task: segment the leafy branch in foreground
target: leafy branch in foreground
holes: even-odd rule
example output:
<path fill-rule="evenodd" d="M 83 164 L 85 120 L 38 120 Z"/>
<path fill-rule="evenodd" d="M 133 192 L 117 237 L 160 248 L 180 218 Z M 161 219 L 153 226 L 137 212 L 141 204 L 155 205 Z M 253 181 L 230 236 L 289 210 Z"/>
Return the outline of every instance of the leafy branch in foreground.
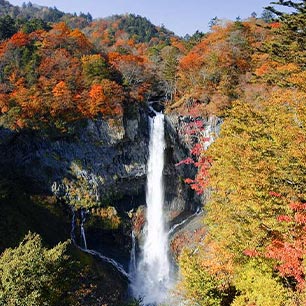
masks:
<path fill-rule="evenodd" d="M 9 306 L 38 305 L 44 305 L 49 306 L 54 305 L 69 305 L 69 294 L 66 293 L 72 285 L 69 269 L 71 262 L 66 252 L 68 243 L 61 243 L 51 249 L 43 247 L 41 237 L 36 234 L 28 233 L 16 249 L 9 248 L 4 251 L 0 258 L 0 304 Z"/>

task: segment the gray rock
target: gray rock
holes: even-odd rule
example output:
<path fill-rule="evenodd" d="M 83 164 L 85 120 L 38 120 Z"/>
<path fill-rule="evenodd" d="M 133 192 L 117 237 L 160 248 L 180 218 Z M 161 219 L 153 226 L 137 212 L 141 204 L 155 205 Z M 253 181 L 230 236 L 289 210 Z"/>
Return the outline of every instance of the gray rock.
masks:
<path fill-rule="evenodd" d="M 4 176 L 20 182 L 29 190 L 34 193 L 41 193 L 54 194 L 60 197 L 72 198 L 72 188 L 80 189 L 76 200 L 87 192 L 98 205 L 104 201 L 117 201 L 124 198 L 125 211 L 144 204 L 144 197 L 146 181 L 146 165 L 148 154 L 149 131 L 147 111 L 141 106 L 132 112 L 126 113 L 122 120 L 117 121 L 95 120 L 88 120 L 85 125 L 78 123 L 74 129 L 74 133 L 67 135 L 48 136 L 36 131 L 25 131 L 17 133 L 0 127 L 0 169 Z M 173 219 L 182 212 L 188 210 L 194 211 L 200 204 L 200 198 L 183 182 L 185 178 L 194 177 L 196 170 L 189 165 L 174 166 L 179 162 L 189 156 L 189 145 L 184 138 L 182 126 L 185 122 L 174 116 L 166 117 L 165 129 L 166 141 L 164 178 L 165 186 L 165 204 L 169 219 Z"/>
<path fill-rule="evenodd" d="M 0 168 L 7 178 L 19 181 L 34 193 L 55 193 L 59 195 L 69 192 L 69 185 L 67 189 L 64 180 L 72 181 L 81 179 L 87 182 L 89 187 L 95 189 L 100 199 L 112 193 L 117 189 L 119 194 L 123 188 L 123 191 L 132 194 L 138 191 L 138 184 L 145 184 L 145 168 L 148 152 L 148 138 L 147 117 L 143 109 L 139 108 L 135 118 L 113 122 L 103 120 L 87 121 L 85 127 L 80 124 L 75 128 L 73 135 L 46 136 L 39 132 L 31 131 L 25 131 L 18 133 L 10 131 L 4 128 L 0 129 Z M 129 182 L 133 178 L 133 185 Z"/>

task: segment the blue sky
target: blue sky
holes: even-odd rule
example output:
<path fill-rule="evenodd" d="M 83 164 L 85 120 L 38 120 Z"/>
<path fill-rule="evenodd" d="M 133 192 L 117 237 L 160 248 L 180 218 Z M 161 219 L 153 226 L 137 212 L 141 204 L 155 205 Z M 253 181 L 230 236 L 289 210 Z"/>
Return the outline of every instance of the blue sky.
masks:
<path fill-rule="evenodd" d="M 81 11 L 85 13 L 89 12 L 94 18 L 101 17 L 105 17 L 116 14 L 132 13 L 147 17 L 152 22 L 157 25 L 164 24 L 166 28 L 170 29 L 179 35 L 191 34 L 198 30 L 206 32 L 208 29 L 208 24 L 211 19 L 216 16 L 221 19 L 225 18 L 235 20 L 238 15 L 243 19 L 249 17 L 251 13 L 255 11 L 259 16 L 265 6 L 269 5 L 270 0 L 188 0 L 184 1 L 180 0 L 85 0 L 33 0 L 30 2 L 46 6 L 55 6 L 59 9 L 65 12 L 75 12 L 79 13 Z M 9 0 L 9 2 L 15 5 L 20 5 L 24 2 L 28 2 L 28 0 Z"/>

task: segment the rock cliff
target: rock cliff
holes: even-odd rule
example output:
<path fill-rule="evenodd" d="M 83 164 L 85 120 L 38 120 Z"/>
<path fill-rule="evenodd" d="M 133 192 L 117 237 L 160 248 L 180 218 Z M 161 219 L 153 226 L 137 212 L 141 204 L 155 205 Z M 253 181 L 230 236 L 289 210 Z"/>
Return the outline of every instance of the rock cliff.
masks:
<path fill-rule="evenodd" d="M 35 131 L 12 132 L 4 128 L 0 129 L 0 167 L 4 176 L 11 179 L 20 181 L 31 193 L 54 194 L 59 197 L 66 196 L 72 198 L 71 192 L 75 194 L 75 189 L 81 189 L 77 193 L 79 200 L 88 193 L 93 201 L 100 205 L 118 202 L 118 205 L 126 205 L 126 211 L 145 203 L 144 202 L 149 135 L 147 110 L 143 107 L 138 107 L 131 112 L 127 112 L 121 120 L 91 120 L 75 125 L 72 132 L 65 134 L 48 135 Z M 175 167 L 175 164 L 188 155 L 188 149 L 176 133 L 178 129 L 172 121 L 167 118 L 166 123 L 166 138 L 167 142 L 165 175 L 166 207 L 176 215 L 181 211 L 193 208 L 192 199 L 193 195 L 183 181 L 184 178 L 194 174 L 189 167 Z"/>
<path fill-rule="evenodd" d="M 116 194 L 131 194 L 139 192 L 145 180 L 145 164 L 147 156 L 147 145 L 148 139 L 147 118 L 143 109 L 139 108 L 133 115 L 116 121 L 107 121 L 103 120 L 89 121 L 74 127 L 73 132 L 65 135 L 47 136 L 35 131 L 26 131 L 19 133 L 1 130 L 0 135 L 0 166 L 4 171 L 5 175 L 15 179 L 23 180 L 32 192 L 54 193 L 58 196 L 70 190 L 65 187 L 64 177 L 69 181 L 78 180 L 80 177 L 85 180 L 100 199 Z"/>

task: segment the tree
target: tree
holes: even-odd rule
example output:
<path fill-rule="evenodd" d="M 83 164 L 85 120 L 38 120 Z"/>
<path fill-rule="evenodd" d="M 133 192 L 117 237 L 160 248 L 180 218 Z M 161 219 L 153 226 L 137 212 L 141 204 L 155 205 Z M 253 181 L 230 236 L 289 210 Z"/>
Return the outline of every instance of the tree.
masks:
<path fill-rule="evenodd" d="M 0 40 L 3 40 L 9 38 L 14 35 L 17 31 L 17 28 L 14 19 L 8 15 L 5 16 L 0 18 Z"/>
<path fill-rule="evenodd" d="M 123 81 L 123 85 L 129 89 L 131 98 L 137 101 L 144 101 L 144 96 L 150 86 L 151 80 L 151 71 L 149 71 L 147 63 L 147 59 L 141 56 L 130 54 L 121 54 L 117 52 L 110 52 L 108 55 L 110 64 L 121 73 Z"/>
<path fill-rule="evenodd" d="M 180 286 L 183 286 L 183 290 L 181 291 L 187 300 L 191 305 L 220 306 L 222 300 L 223 294 L 221 290 L 221 281 L 219 281 L 211 274 L 205 269 L 199 257 L 195 255 L 194 257 L 191 252 L 186 250 L 181 254 L 179 263 L 182 277 Z"/>
<path fill-rule="evenodd" d="M 213 157 L 213 165 L 210 171 L 210 184 L 215 191 L 207 208 L 209 211 L 207 219 L 210 224 L 218 224 L 216 235 L 227 235 L 233 233 L 225 242 L 232 250 L 238 254 L 252 245 L 256 248 L 263 244 L 270 232 L 279 228 L 273 215 L 285 214 L 288 210 L 286 202 L 295 198 L 303 199 L 306 184 L 304 175 L 305 167 L 303 160 L 305 160 L 305 145 L 301 140 L 306 138 L 305 131 L 305 94 L 284 90 L 279 90 L 258 110 L 242 103 L 237 104 L 231 112 L 231 117 L 224 124 L 221 136 L 212 147 L 208 149 L 208 154 Z M 271 198 L 268 193 L 275 190 L 285 196 L 282 198 Z"/>
<path fill-rule="evenodd" d="M 235 285 L 239 293 L 231 305 L 234 306 L 242 306 L 249 305 L 264 306 L 268 305 L 279 306 L 283 306 L 286 301 L 290 300 L 290 292 L 283 287 L 280 277 L 275 276 L 273 272 L 273 268 L 265 263 L 255 259 L 253 259 L 241 269 L 234 280 Z"/>
<path fill-rule="evenodd" d="M 144 72 L 145 68 L 144 64 L 144 60 L 142 57 L 130 54 L 121 54 L 117 52 L 111 52 L 113 53 L 109 53 L 109 60 L 112 65 L 121 72 L 123 79 L 123 83 L 127 86 L 131 86 L 139 84 L 143 82 L 144 80 Z"/>
<path fill-rule="evenodd" d="M 41 88 L 48 89 L 52 89 L 60 81 L 64 80 L 70 89 L 77 90 L 80 86 L 82 69 L 81 71 L 81 63 L 79 59 L 75 57 L 71 56 L 70 52 L 63 48 L 54 50 L 46 49 L 40 50 L 41 56 L 40 64 L 37 70 L 40 75 L 39 82 L 43 84 L 41 84 Z M 52 56 L 49 55 L 52 54 Z"/>
<path fill-rule="evenodd" d="M 293 296 L 302 303 L 304 290 L 305 224 L 305 198 L 306 190 L 305 171 L 306 149 L 305 145 L 306 133 L 305 129 L 306 119 L 306 96 L 303 92 L 279 89 L 273 93 L 267 101 L 262 102 L 260 107 L 237 102 L 224 122 L 220 136 L 207 152 L 202 152 L 198 163 L 200 170 L 195 183 L 206 187 L 207 176 L 212 195 L 205 207 L 206 211 L 205 221 L 208 226 L 208 232 L 204 249 L 200 247 L 197 255 L 193 255 L 207 274 L 215 278 L 221 276 L 222 282 L 234 285 L 241 294 L 232 305 L 244 305 L 249 302 L 265 306 L 268 300 L 271 305 L 282 305 L 283 297 Z M 207 155 L 213 160 L 207 172 Z M 291 287 L 291 291 L 282 286 L 284 279 Z M 203 184 L 202 172 L 207 174 Z M 253 258 L 258 260 L 257 264 L 251 263 Z M 288 207 L 287 202 L 293 203 Z M 228 271 L 222 275 L 221 271 Z M 190 279 L 193 285 L 195 280 Z M 275 275 L 277 269 L 279 274 Z"/>
<path fill-rule="evenodd" d="M 306 54 L 305 50 L 306 40 L 306 17 L 305 19 L 306 11 L 306 1 L 299 1 L 295 2 L 291 1 L 278 1 L 273 3 L 281 6 L 288 7 L 294 11 L 294 12 L 290 14 L 282 12 L 270 6 L 266 8 L 267 11 L 276 15 L 279 17 L 280 27 L 276 30 L 277 36 L 275 40 L 272 40 L 269 45 L 271 54 L 274 59 L 282 63 L 287 62 L 295 63 L 299 65 L 304 69 L 306 68 Z"/>
<path fill-rule="evenodd" d="M 264 9 L 261 15 L 261 19 L 262 19 L 267 23 L 269 23 L 273 21 L 275 16 L 272 12 L 266 9 Z"/>
<path fill-rule="evenodd" d="M 51 100 L 50 115 L 56 117 L 61 116 L 68 117 L 72 115 L 73 115 L 73 111 L 74 105 L 72 97 L 72 94 L 67 85 L 65 81 L 60 81 L 60 82 L 56 84 L 52 90 L 53 95 L 53 99 Z"/>
<path fill-rule="evenodd" d="M 40 30 L 50 30 L 51 28 L 44 20 L 36 18 L 32 18 L 34 19 L 27 20 L 22 26 L 22 31 L 28 34 L 29 34 L 35 31 Z"/>
<path fill-rule="evenodd" d="M 172 46 L 167 46 L 161 50 L 162 66 L 162 77 L 164 80 L 166 84 L 166 97 L 168 97 L 170 101 L 172 101 L 174 97 L 176 90 L 177 72 L 178 66 L 178 62 L 179 50 L 176 48 Z"/>
<path fill-rule="evenodd" d="M 305 281 L 306 267 L 305 263 L 306 257 L 306 238 L 305 234 L 306 226 L 306 203 L 293 202 L 289 205 L 291 212 L 287 215 L 281 215 L 277 217 L 278 221 L 286 224 L 287 228 L 285 232 L 278 234 L 267 248 L 267 252 L 263 255 L 269 258 L 272 258 L 277 260 L 276 268 L 282 276 L 287 278 L 288 282 L 292 286 L 294 290 L 297 288 L 301 290 L 305 290 Z"/>
<path fill-rule="evenodd" d="M 108 66 L 106 60 L 99 54 L 94 54 L 92 55 L 86 55 L 81 58 L 83 70 L 84 75 L 88 84 L 101 81 L 106 78 L 109 78 L 110 74 Z"/>
<path fill-rule="evenodd" d="M 254 41 L 254 37 L 260 37 L 251 35 L 251 24 L 242 22 L 232 22 L 223 26 L 217 25 L 212 28 L 212 31 L 202 38 L 200 42 L 193 47 L 186 55 L 180 58 L 178 68 L 177 93 L 182 102 L 177 102 L 187 109 L 195 109 L 200 108 L 210 114 L 215 114 L 227 108 L 233 100 L 237 99 L 239 95 L 238 85 L 241 76 L 250 70 L 251 66 L 251 57 L 254 50 L 250 47 Z"/>
<path fill-rule="evenodd" d="M 221 20 L 216 16 L 210 20 L 208 26 L 209 24 L 209 28 L 212 30 L 213 27 L 219 25 Z"/>
<path fill-rule="evenodd" d="M 69 33 L 69 37 L 72 43 L 74 48 L 75 54 L 86 54 L 90 53 L 93 49 L 93 47 L 92 45 L 86 37 L 79 29 L 75 29 Z"/>
<path fill-rule="evenodd" d="M 47 249 L 43 247 L 41 239 L 39 235 L 29 233 L 19 245 L 16 249 L 9 248 L 4 251 L 0 258 L 0 304 L 10 306 L 32 306 L 45 305 L 47 306 L 66 305 L 70 304 L 65 296 L 73 283 L 69 279 L 69 267 L 71 263 L 66 253 L 68 243 L 61 243 L 51 249 Z"/>
<path fill-rule="evenodd" d="M 124 94 L 123 90 L 121 86 L 115 82 L 105 79 L 98 83 L 92 85 L 88 94 L 87 98 L 84 103 L 80 105 L 81 111 L 85 116 L 94 117 L 100 114 L 107 118 L 110 117 L 115 117 L 122 116 L 123 112 L 122 104 L 124 100 Z"/>

